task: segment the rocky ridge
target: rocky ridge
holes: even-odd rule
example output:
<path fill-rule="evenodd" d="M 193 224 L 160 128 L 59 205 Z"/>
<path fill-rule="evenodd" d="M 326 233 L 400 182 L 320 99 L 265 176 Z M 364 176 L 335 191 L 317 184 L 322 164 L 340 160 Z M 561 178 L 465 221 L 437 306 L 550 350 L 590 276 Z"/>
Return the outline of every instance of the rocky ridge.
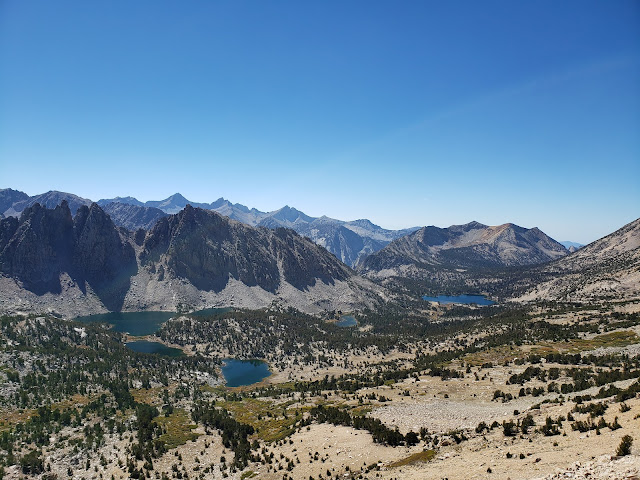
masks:
<path fill-rule="evenodd" d="M 528 278 L 540 278 L 540 281 L 531 282 L 535 284 L 517 298 L 521 301 L 549 300 L 588 301 L 606 299 L 631 299 L 640 297 L 640 217 L 607 236 L 579 249 L 570 255 L 552 263 L 532 269 L 528 274 Z"/>
<path fill-rule="evenodd" d="M 168 215 L 158 208 L 141 206 L 116 202 L 106 203 L 102 208 L 110 216 L 116 225 L 121 226 L 131 231 L 140 229 L 149 230 L 156 224 L 158 220 Z"/>
<path fill-rule="evenodd" d="M 142 202 L 131 196 L 97 200 L 98 205 L 110 213 L 115 224 L 131 230 L 142 229 L 148 230 L 156 223 L 152 220 L 161 218 L 159 211 L 169 214 L 176 214 L 189 204 L 196 208 L 211 210 L 251 226 L 263 226 L 273 229 L 280 227 L 290 228 L 307 237 L 326 248 L 343 262 L 352 267 L 358 265 L 367 255 L 380 249 L 391 241 L 418 229 L 386 230 L 365 219 L 350 221 L 343 221 L 323 216 L 318 218 L 309 216 L 294 208 L 287 206 L 271 212 L 264 212 L 236 203 L 232 203 L 222 197 L 211 203 L 198 203 L 190 201 L 177 192 L 164 200 Z M 32 197 L 11 189 L 0 190 L 0 214 L 7 216 L 18 216 L 23 209 L 37 202 L 50 208 L 54 207 L 63 199 L 67 200 L 74 215 L 79 205 L 90 205 L 91 201 L 67 193 L 54 191 Z"/>
<path fill-rule="evenodd" d="M 129 278 L 137 270 L 134 250 L 126 238 L 126 232 L 119 232 L 107 214 L 96 204 L 80 206 L 74 219 L 67 202 L 63 202 L 51 210 L 37 203 L 25 209 L 18 220 L 13 216 L 0 221 L 0 272 L 20 283 L 22 288 L 37 295 L 48 293 L 60 295 L 63 291 L 61 279 L 63 275 L 82 292 L 90 288 L 108 309 L 117 310 L 121 307 L 123 297 L 129 286 Z"/>
<path fill-rule="evenodd" d="M 395 240 L 379 251 L 366 258 L 359 269 L 364 272 L 377 272 L 387 269 L 397 269 L 404 266 L 423 268 L 437 266 L 454 269 L 494 268 L 520 266 L 547 262 L 568 255 L 566 248 L 546 235 L 537 228 L 528 229 L 509 223 L 497 226 L 487 226 L 474 221 L 464 225 L 456 225 L 446 228 L 440 228 L 433 226 L 424 227 L 409 235 Z"/>
<path fill-rule="evenodd" d="M 336 309 L 348 310 L 375 304 L 382 290 L 360 277 L 324 249 L 289 229 L 254 228 L 229 219 L 214 212 L 189 206 L 179 213 L 161 218 L 149 232 L 140 231 L 135 233 L 116 227 L 110 217 L 96 204 L 81 207 L 73 218 L 68 203 L 64 202 L 52 210 L 37 204 L 24 210 L 20 218 L 10 217 L 0 221 L 0 290 L 4 293 L 0 303 L 1 311 L 43 311 L 48 308 L 65 315 L 70 315 L 125 310 L 174 310 L 180 307 L 204 308 L 217 305 L 230 305 L 258 308 L 277 302 L 311 312 Z"/>
<path fill-rule="evenodd" d="M 13 203 L 2 212 L 5 217 L 10 216 L 19 216 L 23 210 L 37 203 L 43 206 L 51 209 L 61 204 L 62 201 L 66 201 L 72 214 L 75 215 L 78 209 L 82 206 L 88 206 L 92 204 L 91 200 L 74 195 L 69 193 L 57 191 L 48 191 L 48 192 L 30 197 L 28 196 L 24 197 L 20 200 Z M 4 194 L 8 189 L 0 190 L 0 194 Z M 24 192 L 16 192 L 21 194 Z"/>

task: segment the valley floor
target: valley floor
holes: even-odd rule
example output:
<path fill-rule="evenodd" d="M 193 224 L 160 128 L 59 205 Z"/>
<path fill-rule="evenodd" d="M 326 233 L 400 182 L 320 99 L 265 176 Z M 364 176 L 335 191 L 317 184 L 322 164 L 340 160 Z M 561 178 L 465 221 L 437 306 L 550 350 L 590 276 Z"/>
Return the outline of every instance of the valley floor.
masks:
<path fill-rule="evenodd" d="M 541 307 L 530 310 L 514 331 L 490 317 L 480 330 L 459 330 L 457 334 L 410 341 L 389 349 L 373 345 L 336 349 L 323 334 L 295 353 L 274 338 L 266 356 L 274 374 L 261 384 L 233 389 L 201 380 L 215 377 L 221 357 L 242 354 L 241 344 L 253 339 L 249 328 L 266 328 L 247 315 L 204 320 L 183 319 L 159 332 L 157 339 L 183 348 L 189 355 L 177 360 L 162 360 L 117 349 L 128 337 L 89 328 L 75 336 L 72 324 L 56 319 L 3 317 L 0 381 L 0 478 L 47 478 L 107 479 L 111 478 L 294 479 L 558 479 L 562 478 L 629 479 L 640 477 L 640 302 L 626 302 L 589 307 Z M 107 347 L 114 355 L 88 354 L 82 391 L 49 399 L 45 390 L 31 388 L 64 364 L 50 356 L 78 345 L 79 353 Z M 117 388 L 91 375 L 95 370 L 116 380 L 119 372 L 129 372 L 125 384 L 132 396 L 126 405 L 116 397 Z M 350 335 L 353 342 L 378 326 L 367 327 L 364 316 L 359 329 L 334 335 Z M 44 404 L 51 410 L 72 412 L 68 423 L 38 408 Z M 633 437 L 629 455 L 616 456 L 625 436 Z M 289 317 L 269 312 L 262 317 L 274 318 L 273 331 Z M 333 332 L 326 324 L 312 324 L 309 331 Z M 143 422 L 146 406 L 153 409 L 147 423 Z M 437 312 L 431 318 L 435 323 L 447 321 Z M 216 324 L 217 331 L 196 330 Z M 50 345 L 53 335 L 66 340 Z M 524 324 L 527 335 L 517 336 Z M 237 432 L 250 427 L 244 438 Z M 36 326 L 42 338 L 35 340 Z M 548 333 L 533 336 L 541 328 Z"/>

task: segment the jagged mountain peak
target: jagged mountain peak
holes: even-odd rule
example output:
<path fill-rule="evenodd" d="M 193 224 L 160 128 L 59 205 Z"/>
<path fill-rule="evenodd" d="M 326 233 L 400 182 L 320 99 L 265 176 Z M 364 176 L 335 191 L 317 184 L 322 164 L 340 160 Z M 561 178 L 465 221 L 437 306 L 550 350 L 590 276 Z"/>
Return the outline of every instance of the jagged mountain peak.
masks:
<path fill-rule="evenodd" d="M 24 288 L 38 295 L 47 293 L 60 294 L 63 288 L 60 276 L 66 275 L 85 292 L 88 284 L 108 309 L 119 309 L 129 286 L 128 278 L 136 269 L 134 249 L 123 239 L 108 215 L 96 203 L 79 206 L 76 216 L 72 218 L 68 202 L 64 200 L 53 209 L 36 203 L 24 209 L 18 221 L 11 219 L 0 220 L 0 230 L 4 233 L 0 242 L 0 272 L 20 281 Z"/>
<path fill-rule="evenodd" d="M 219 198 L 210 204 L 211 209 L 215 210 L 215 209 L 220 207 L 224 205 L 232 205 L 231 202 L 223 197 L 219 197 Z"/>
<path fill-rule="evenodd" d="M 188 201 L 183 195 L 178 192 L 177 192 L 172 195 L 168 197 L 163 201 L 180 202 L 188 202 Z"/>
<path fill-rule="evenodd" d="M 179 193 L 176 193 L 163 200 L 157 201 L 147 201 L 144 205 L 148 207 L 154 207 L 159 209 L 169 214 L 173 214 L 177 213 L 181 210 L 188 204 L 192 202 Z M 206 204 L 205 208 L 209 206 Z"/>
<path fill-rule="evenodd" d="M 187 206 L 180 213 L 161 219 L 146 237 L 141 258 L 143 263 L 163 265 L 163 272 L 170 272 L 177 277 L 186 278 L 200 290 L 219 291 L 225 288 L 232 277 L 249 286 L 256 286 L 274 294 L 285 282 L 300 290 L 313 286 L 319 280 L 329 285 L 336 280 L 345 280 L 354 274 L 327 251 L 290 229 L 278 228 L 274 230 L 255 228 L 225 217 L 213 211 Z"/>
<path fill-rule="evenodd" d="M 453 231 L 467 231 L 479 229 L 484 229 L 488 226 L 476 221 L 472 221 L 470 222 L 465 224 L 457 225 L 453 225 L 449 227 L 447 227 Z"/>
<path fill-rule="evenodd" d="M 279 220 L 293 224 L 297 222 L 303 222 L 308 223 L 314 220 L 314 218 L 309 216 L 298 210 L 287 205 L 284 206 L 284 207 L 271 213 L 270 217 Z"/>

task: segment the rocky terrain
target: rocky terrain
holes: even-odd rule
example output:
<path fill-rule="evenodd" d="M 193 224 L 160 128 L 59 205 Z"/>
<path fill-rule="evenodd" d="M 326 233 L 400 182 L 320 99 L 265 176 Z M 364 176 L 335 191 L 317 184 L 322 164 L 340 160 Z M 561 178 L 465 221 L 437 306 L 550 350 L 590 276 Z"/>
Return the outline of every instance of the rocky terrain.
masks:
<path fill-rule="evenodd" d="M 185 355 L 173 358 L 135 353 L 123 345 L 133 337 L 88 324 L 78 324 L 45 316 L 3 317 L 0 327 L 0 431 L 0 474 L 5 478 L 166 478 L 298 480 L 318 479 L 554 479 L 558 478 L 631 479 L 640 475 L 637 439 L 640 423 L 640 358 L 629 349 L 615 353 L 607 349 L 637 347 L 640 340 L 640 302 L 626 302 L 588 309 L 557 304 L 492 315 L 492 308 L 477 311 L 460 323 L 442 305 L 426 314 L 406 312 L 358 315 L 359 328 L 341 328 L 324 319 L 277 307 L 255 311 L 234 311 L 206 316 L 184 314 L 170 320 L 151 338 L 184 350 Z M 224 387 L 218 367 L 230 355 L 249 358 L 263 351 L 273 375 L 257 385 L 234 388 Z M 412 315 L 424 329 L 412 326 Z"/>
<path fill-rule="evenodd" d="M 427 227 L 372 254 L 383 268 L 366 271 L 378 279 L 404 274 L 406 291 L 391 293 L 357 274 L 320 245 L 279 224 L 255 227 L 189 204 L 173 215 L 142 205 L 108 202 L 104 207 L 123 218 L 145 212 L 160 216 L 148 230 L 123 229 L 98 204 L 79 205 L 75 214 L 67 201 L 51 209 L 36 203 L 0 221 L 0 429 L 0 479 L 50 479 L 159 478 L 303 480 L 356 479 L 628 479 L 640 477 L 640 302 L 639 283 L 640 219 L 569 255 L 541 232 L 510 225 L 488 227 L 475 223 L 443 229 Z M 71 322 L 66 317 L 108 311 L 176 310 L 176 314 L 153 333 L 138 338 L 101 325 Z M 434 278 L 509 293 L 518 300 L 485 307 L 424 302 L 419 296 Z M 228 358 L 264 360 L 273 374 L 259 383 L 235 388 L 225 387 L 220 366 Z M 288 207 L 278 212 L 276 221 L 301 228 L 323 222 Z M 134 352 L 129 341 L 158 342 L 183 354 L 175 357 Z M 333 234 L 347 238 L 352 229 L 332 224 Z M 339 326 L 344 311 L 353 316 L 355 326 Z M 350 227 L 376 230 L 362 220 Z M 174 208 L 182 201 L 175 197 L 162 207 Z M 194 310 L 222 306 L 229 308 L 200 312 Z M 3 191 L 9 201 L 21 195 Z"/>
<path fill-rule="evenodd" d="M 14 202 L 1 212 L 6 216 L 19 216 L 24 209 L 37 203 L 48 208 L 54 208 L 58 205 L 60 205 L 62 201 L 66 201 L 73 215 L 75 215 L 78 209 L 82 206 L 88 206 L 92 203 L 91 200 L 79 197 L 70 193 L 55 191 L 51 191 L 30 197 L 22 192 L 15 192 L 8 198 L 18 198 L 15 193 L 19 194 L 20 199 Z M 2 189 L 0 193 L 4 195 L 6 191 L 12 191 L 9 189 Z"/>
<path fill-rule="evenodd" d="M 2 220 L 0 226 L 0 272 L 18 283 L 26 290 L 36 295 L 48 294 L 63 295 L 62 276 L 67 277 L 80 291 L 85 292 L 89 287 L 98 297 L 108 310 L 118 310 L 122 307 L 121 299 L 128 289 L 130 278 L 137 270 L 134 248 L 127 242 L 126 232 L 119 232 L 109 217 L 94 203 L 90 208 L 82 204 L 73 219 L 68 202 L 64 201 L 52 210 L 37 203 L 23 211 L 18 221 L 14 216 Z"/>
<path fill-rule="evenodd" d="M 10 209 L 13 205 L 24 201 L 29 199 L 29 197 L 26 193 L 19 191 L 7 188 L 8 189 L 0 189 L 0 212 L 4 217 L 4 212 Z"/>
<path fill-rule="evenodd" d="M 496 226 L 487 226 L 474 221 L 468 224 L 441 228 L 432 226 L 423 228 L 413 233 L 392 242 L 380 251 L 370 256 L 363 262 L 361 270 L 365 272 L 378 271 L 409 265 L 418 267 L 441 266 L 447 268 L 469 269 L 476 268 L 490 268 L 528 265 L 547 262 L 567 255 L 567 249 L 536 228 L 528 229 L 511 224 Z"/>
<path fill-rule="evenodd" d="M 304 310 L 318 311 L 369 306 L 379 300 L 380 289 L 357 275 L 325 250 L 291 230 L 280 228 L 274 230 L 250 227 L 211 211 L 187 207 L 178 214 L 161 218 L 150 231 L 130 232 L 116 227 L 108 215 L 96 204 L 81 207 L 73 218 L 67 202 L 51 210 L 38 204 L 24 210 L 20 218 L 10 217 L 0 222 L 0 282 L 3 293 L 0 303 L 1 311 L 44 311 L 49 308 L 65 316 L 105 311 L 192 308 L 203 308 L 220 304 L 258 308 L 279 300 Z"/>
<path fill-rule="evenodd" d="M 323 246 L 343 262 L 352 267 L 360 263 L 367 255 L 380 249 L 391 241 L 416 230 L 418 227 L 399 230 L 386 230 L 365 219 L 350 221 L 337 220 L 325 216 L 316 218 L 307 215 L 294 208 L 287 206 L 271 212 L 262 212 L 254 208 L 249 208 L 238 203 L 234 204 L 223 198 L 210 203 L 199 203 L 188 201 L 182 194 L 177 193 L 163 200 L 142 202 L 133 197 L 118 197 L 110 199 L 102 199 L 96 202 L 110 214 L 115 224 L 131 230 L 143 229 L 148 230 L 165 214 L 176 214 L 189 204 L 196 208 L 211 210 L 230 218 L 251 226 L 263 226 L 274 229 L 280 227 L 290 228 Z M 37 202 L 52 208 L 63 200 L 67 201 L 74 215 L 79 205 L 89 205 L 91 201 L 67 193 L 54 191 L 32 197 L 12 189 L 2 189 L 0 193 L 0 214 L 7 216 L 18 216 L 23 209 Z"/>
<path fill-rule="evenodd" d="M 532 269 L 524 278 L 533 285 L 517 298 L 522 301 L 540 300 L 544 299 L 588 302 L 606 299 L 611 300 L 631 299 L 640 297 L 640 218 L 609 235 L 581 248 L 570 255 L 550 264 Z"/>
<path fill-rule="evenodd" d="M 140 229 L 149 230 L 155 225 L 160 218 L 167 216 L 167 214 L 161 210 L 153 207 L 148 207 L 116 202 L 111 202 L 102 206 L 103 210 L 110 216 L 115 224 L 123 227 L 131 231 Z"/>
<path fill-rule="evenodd" d="M 253 226 L 264 226 L 272 229 L 283 227 L 292 229 L 326 248 L 344 263 L 352 267 L 357 265 L 368 255 L 380 249 L 391 241 L 416 230 L 412 228 L 397 231 L 384 229 L 367 220 L 341 221 L 324 216 L 315 218 L 307 215 L 297 209 L 287 206 L 271 212 L 262 212 L 254 208 L 250 209 L 238 203 L 234 204 L 223 198 L 217 200 L 209 204 L 191 202 L 179 194 L 175 194 L 162 201 L 150 201 L 143 204 L 132 197 L 125 199 L 102 199 L 98 203 L 105 206 L 114 201 L 159 209 L 168 214 L 175 214 L 189 204 L 195 207 L 215 211 L 234 220 Z M 135 226 L 145 228 L 142 224 Z"/>

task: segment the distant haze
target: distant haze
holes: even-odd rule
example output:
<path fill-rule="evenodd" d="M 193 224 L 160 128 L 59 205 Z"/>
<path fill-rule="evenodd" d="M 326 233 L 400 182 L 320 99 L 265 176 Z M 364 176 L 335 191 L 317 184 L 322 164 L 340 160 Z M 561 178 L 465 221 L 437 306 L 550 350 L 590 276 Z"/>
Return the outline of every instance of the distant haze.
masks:
<path fill-rule="evenodd" d="M 351 220 L 366 218 L 387 229 L 432 225 L 443 227 L 477 221 L 491 226 L 511 222 L 527 228 L 537 227 L 555 239 L 588 244 L 640 216 L 640 3 L 634 0 L 610 2 L 583 0 L 523 2 L 326 2 L 156 2 L 152 0 L 99 2 L 33 0 L 0 3 L 0 188 L 10 187 L 33 195 L 56 189 L 93 199 L 133 196 L 142 201 L 163 199 L 178 191 L 194 202 L 209 203 L 220 197 L 268 212 L 289 205 L 311 215 Z"/>

